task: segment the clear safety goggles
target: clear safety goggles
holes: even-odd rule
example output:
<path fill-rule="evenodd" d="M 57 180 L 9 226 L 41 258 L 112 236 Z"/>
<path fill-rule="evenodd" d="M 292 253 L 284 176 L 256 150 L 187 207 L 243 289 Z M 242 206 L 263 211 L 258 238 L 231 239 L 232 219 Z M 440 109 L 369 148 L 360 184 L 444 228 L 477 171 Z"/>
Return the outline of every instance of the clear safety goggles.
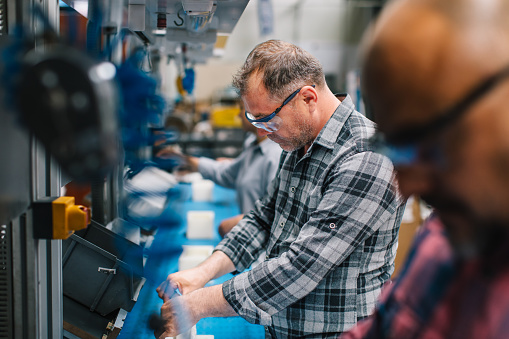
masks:
<path fill-rule="evenodd" d="M 245 111 L 245 115 L 247 119 L 251 124 L 257 128 L 263 129 L 270 133 L 274 132 L 280 129 L 283 121 L 280 117 L 276 116 L 286 104 L 287 104 L 299 93 L 302 88 L 301 87 L 288 96 L 284 101 L 281 106 L 280 106 L 273 112 L 269 115 L 265 117 L 257 119 L 250 113 L 247 111 Z M 312 85 L 313 89 L 316 85 Z"/>

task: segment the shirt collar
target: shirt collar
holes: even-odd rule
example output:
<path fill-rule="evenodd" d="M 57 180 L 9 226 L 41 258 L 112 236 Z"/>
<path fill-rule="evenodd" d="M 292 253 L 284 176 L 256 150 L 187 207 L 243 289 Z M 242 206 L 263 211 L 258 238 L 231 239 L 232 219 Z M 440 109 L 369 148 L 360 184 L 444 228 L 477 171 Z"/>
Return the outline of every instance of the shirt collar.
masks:
<path fill-rule="evenodd" d="M 268 138 L 265 139 L 258 143 L 256 134 L 249 132 L 249 134 L 246 138 L 245 143 L 245 148 L 252 147 L 259 148 L 262 154 L 264 154 L 268 153 L 270 148 L 272 147 L 274 142 Z"/>
<path fill-rule="evenodd" d="M 315 140 L 315 143 L 327 148 L 332 149 L 334 148 L 343 127 L 345 123 L 349 117 L 353 112 L 355 108 L 353 102 L 351 98 L 348 94 L 339 94 L 335 95 L 342 101 L 341 102 L 333 114 L 319 134 Z"/>
<path fill-rule="evenodd" d="M 263 154 L 268 153 L 270 148 L 272 147 L 274 142 L 268 138 L 267 138 L 258 143 L 258 145 L 262 153 Z"/>

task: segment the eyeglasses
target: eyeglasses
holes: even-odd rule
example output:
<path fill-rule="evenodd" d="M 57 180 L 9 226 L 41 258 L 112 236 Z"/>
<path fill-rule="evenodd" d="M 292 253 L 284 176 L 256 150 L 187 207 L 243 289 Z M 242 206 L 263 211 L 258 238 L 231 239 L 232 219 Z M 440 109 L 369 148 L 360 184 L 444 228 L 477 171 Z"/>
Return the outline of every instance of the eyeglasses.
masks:
<path fill-rule="evenodd" d="M 245 110 L 245 115 L 247 119 L 251 124 L 257 128 L 263 129 L 269 132 L 274 132 L 278 130 L 281 126 L 282 122 L 282 118 L 276 116 L 286 104 L 288 104 L 300 91 L 304 87 L 301 87 L 288 96 L 278 108 L 268 116 L 262 118 L 256 119 L 252 114 Z M 310 85 L 314 88 L 316 85 Z"/>
<path fill-rule="evenodd" d="M 409 165 L 416 162 L 421 152 L 419 150 L 423 140 L 430 139 L 431 136 L 437 135 L 447 127 L 457 121 L 468 112 L 468 109 L 503 80 L 509 76 L 509 66 L 507 66 L 500 71 L 489 77 L 476 86 L 461 100 L 443 113 L 436 119 L 419 127 L 419 126 L 407 128 L 403 131 L 387 136 L 380 132 L 376 132 L 374 136 L 370 139 L 370 143 L 376 152 L 386 155 L 392 161 L 395 166 L 400 166 Z M 427 148 L 428 155 L 432 154 L 437 158 L 439 151 L 437 145 Z"/>

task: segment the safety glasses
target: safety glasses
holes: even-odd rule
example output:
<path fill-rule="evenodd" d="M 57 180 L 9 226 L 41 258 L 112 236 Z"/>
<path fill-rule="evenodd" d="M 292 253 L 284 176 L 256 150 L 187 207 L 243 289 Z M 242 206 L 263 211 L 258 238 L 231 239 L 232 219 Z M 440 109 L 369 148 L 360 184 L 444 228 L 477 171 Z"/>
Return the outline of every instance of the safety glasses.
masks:
<path fill-rule="evenodd" d="M 301 87 L 288 96 L 278 108 L 268 116 L 262 118 L 256 119 L 252 114 L 245 110 L 245 115 L 247 119 L 251 124 L 257 128 L 263 129 L 271 133 L 279 130 L 282 124 L 282 119 L 276 116 L 286 104 L 288 104 L 300 91 L 304 87 Z M 316 85 L 312 85 L 313 89 Z"/>
<path fill-rule="evenodd" d="M 449 126 L 456 122 L 468 112 L 470 107 L 479 100 L 503 80 L 509 76 L 509 66 L 506 66 L 504 69 L 487 78 L 471 90 L 464 98 L 447 110 L 438 116 L 438 118 L 421 126 L 407 128 L 403 131 L 387 136 L 380 132 L 376 132 L 374 136 L 370 139 L 370 143 L 376 152 L 386 155 L 392 161 L 395 166 L 401 166 L 410 165 L 416 162 L 424 149 L 429 157 L 438 158 L 443 158 L 438 156 L 442 148 L 438 144 L 439 134 Z M 431 142 L 423 143 L 424 139 Z M 433 138 L 436 142 L 432 142 Z"/>

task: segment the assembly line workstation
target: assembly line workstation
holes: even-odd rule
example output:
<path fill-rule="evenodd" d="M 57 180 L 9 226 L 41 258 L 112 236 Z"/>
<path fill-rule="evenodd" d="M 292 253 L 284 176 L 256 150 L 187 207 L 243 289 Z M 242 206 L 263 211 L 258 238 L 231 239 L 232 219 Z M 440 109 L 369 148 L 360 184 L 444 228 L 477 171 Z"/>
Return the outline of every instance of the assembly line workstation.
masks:
<path fill-rule="evenodd" d="M 137 302 L 125 320 L 124 327 L 118 338 L 153 338 L 153 330 L 150 326 L 150 318 L 158 315 L 163 302 L 157 295 L 156 289 L 166 278 L 168 274 L 184 269 L 193 267 L 205 259 L 219 242 L 221 238 L 217 230 L 221 220 L 239 214 L 239 209 L 235 199 L 235 191 L 214 184 L 208 181 L 199 181 L 194 183 L 180 183 L 170 190 L 171 198 L 159 218 L 159 226 L 150 249 L 144 271 L 147 281 L 141 291 Z M 200 320 L 196 325 L 197 338 L 204 338 L 208 335 L 218 339 L 227 339 L 241 335 L 245 338 L 252 339 L 264 338 L 265 332 L 264 327 L 251 324 L 239 317 L 231 318 L 209 318 Z M 207 286 L 220 284 L 232 277 L 231 273 L 207 283 Z"/>

